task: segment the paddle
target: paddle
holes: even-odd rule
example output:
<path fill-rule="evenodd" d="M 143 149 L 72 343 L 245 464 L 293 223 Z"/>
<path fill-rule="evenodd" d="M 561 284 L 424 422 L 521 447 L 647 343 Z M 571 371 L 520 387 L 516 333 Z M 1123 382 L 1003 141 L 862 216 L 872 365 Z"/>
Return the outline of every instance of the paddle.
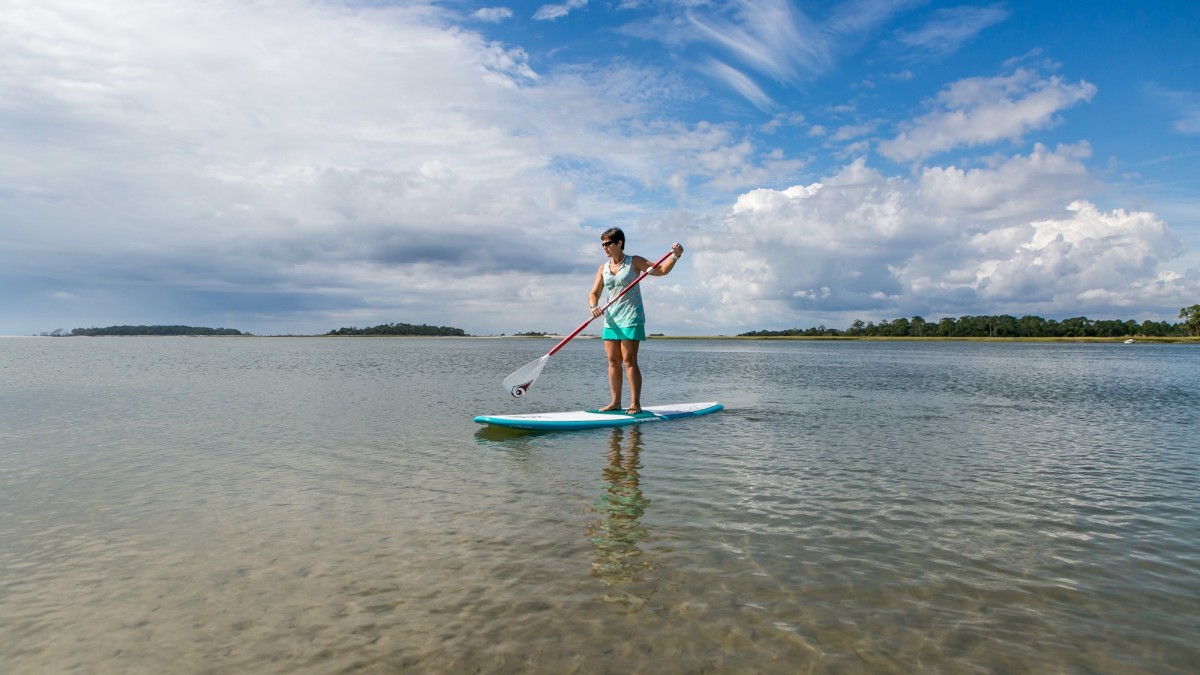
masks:
<path fill-rule="evenodd" d="M 527 364 L 504 379 L 503 383 L 504 389 L 515 398 L 520 398 L 524 396 L 539 375 L 548 359 L 588 326 L 596 317 L 588 317 L 588 319 L 543 356 Z M 601 308 L 601 314 L 644 278 L 650 270 L 662 264 L 673 252 L 668 252 L 633 281 Z"/>

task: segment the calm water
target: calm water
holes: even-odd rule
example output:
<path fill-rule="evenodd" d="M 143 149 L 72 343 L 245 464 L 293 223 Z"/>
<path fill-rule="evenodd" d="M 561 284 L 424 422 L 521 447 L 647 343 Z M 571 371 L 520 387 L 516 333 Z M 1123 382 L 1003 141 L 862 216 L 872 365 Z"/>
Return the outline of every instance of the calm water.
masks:
<path fill-rule="evenodd" d="M 1191 673 L 1200 663 L 1200 346 L 1160 345 L 650 341 L 643 350 L 647 405 L 719 398 L 728 410 L 709 417 L 632 429 L 535 435 L 490 432 L 470 421 L 475 414 L 596 407 L 607 395 L 599 342 L 577 339 L 552 358 L 529 396 L 517 402 L 503 394 L 502 377 L 549 350 L 551 341 L 464 339 L 0 338 L 0 672 L 366 672 Z"/>

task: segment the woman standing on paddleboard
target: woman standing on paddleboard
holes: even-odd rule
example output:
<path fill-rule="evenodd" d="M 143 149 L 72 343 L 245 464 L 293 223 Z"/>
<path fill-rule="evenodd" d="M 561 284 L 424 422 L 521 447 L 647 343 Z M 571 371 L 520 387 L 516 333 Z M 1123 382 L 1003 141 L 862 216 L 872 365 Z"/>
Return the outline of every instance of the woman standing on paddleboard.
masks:
<path fill-rule="evenodd" d="M 642 378 L 637 358 L 640 341 L 646 340 L 645 325 L 645 314 L 639 287 L 635 285 L 604 312 L 598 307 L 602 290 L 607 289 L 610 298 L 616 297 L 644 271 L 650 276 L 664 276 L 670 272 L 683 254 L 683 247 L 677 243 L 672 246 L 672 255 L 657 267 L 643 257 L 625 254 L 625 234 L 618 228 L 612 228 L 601 234 L 601 244 L 609 259 L 598 270 L 589 297 L 589 302 L 593 317 L 606 316 L 602 334 L 608 363 L 608 374 L 612 398 L 610 403 L 599 411 L 617 410 L 621 408 L 623 370 L 628 380 L 631 394 L 631 406 L 625 411 L 630 415 L 641 412 L 640 398 Z"/>

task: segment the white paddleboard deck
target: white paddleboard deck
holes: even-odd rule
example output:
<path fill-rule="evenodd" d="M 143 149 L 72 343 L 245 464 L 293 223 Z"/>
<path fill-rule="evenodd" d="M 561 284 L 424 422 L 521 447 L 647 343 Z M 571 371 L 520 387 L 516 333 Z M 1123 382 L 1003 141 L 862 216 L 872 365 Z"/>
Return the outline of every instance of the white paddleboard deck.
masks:
<path fill-rule="evenodd" d="M 637 415 L 629 415 L 622 411 L 600 412 L 595 410 L 511 415 L 483 415 L 473 418 L 476 423 L 517 429 L 534 430 L 574 430 L 622 426 L 678 419 L 704 415 L 722 410 L 724 406 L 718 402 L 696 402 L 644 407 Z"/>

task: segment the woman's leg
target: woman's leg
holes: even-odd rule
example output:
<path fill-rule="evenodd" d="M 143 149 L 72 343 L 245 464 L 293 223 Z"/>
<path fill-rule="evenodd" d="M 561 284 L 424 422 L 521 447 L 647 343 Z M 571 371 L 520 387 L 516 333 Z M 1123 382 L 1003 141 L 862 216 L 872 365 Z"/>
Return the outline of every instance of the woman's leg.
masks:
<path fill-rule="evenodd" d="M 618 340 L 605 340 L 604 344 L 606 353 L 608 374 L 611 394 L 610 403 L 604 407 L 599 409 L 603 412 L 620 409 L 622 389 L 622 369 L 623 357 L 622 342 Z"/>
<path fill-rule="evenodd" d="M 638 362 L 638 354 L 640 342 L 636 340 L 626 340 L 621 342 L 623 354 L 623 360 L 626 377 L 629 381 L 631 393 L 631 404 L 627 412 L 632 413 L 641 412 L 640 396 L 642 384 L 642 376 Z"/>

